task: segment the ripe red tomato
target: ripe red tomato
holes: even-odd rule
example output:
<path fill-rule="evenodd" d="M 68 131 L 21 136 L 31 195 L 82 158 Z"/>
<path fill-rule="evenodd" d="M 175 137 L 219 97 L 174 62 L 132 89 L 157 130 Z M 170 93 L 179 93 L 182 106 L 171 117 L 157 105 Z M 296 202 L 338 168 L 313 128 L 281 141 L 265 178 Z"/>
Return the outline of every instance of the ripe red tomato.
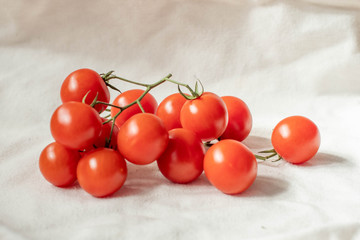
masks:
<path fill-rule="evenodd" d="M 137 100 L 144 92 L 144 90 L 137 89 L 133 89 L 124 92 L 118 95 L 115 99 L 112 104 L 118 106 L 123 107 Z M 123 111 L 115 120 L 115 124 L 120 128 L 123 123 L 132 116 L 138 113 L 142 112 L 138 104 L 136 104 L 132 106 Z M 150 113 L 155 113 L 156 109 L 158 105 L 156 99 L 149 93 L 147 93 L 143 99 L 140 102 L 145 112 Z M 111 116 L 114 117 L 119 111 L 120 110 L 112 106 L 111 111 Z"/>
<path fill-rule="evenodd" d="M 77 169 L 77 173 L 78 181 L 81 187 L 87 192 L 92 195 L 96 197 L 105 197 L 110 195 L 114 193 L 120 189 L 123 185 L 126 179 L 127 175 L 127 168 L 126 163 L 120 153 L 112 149 L 106 148 L 99 148 L 94 150 L 80 159 Z"/>
<path fill-rule="evenodd" d="M 193 181 L 199 177 L 203 171 L 203 162 L 205 150 L 204 146 L 200 138 L 196 134 L 189 130 L 180 128 L 169 130 L 169 142 L 167 147 L 164 153 L 160 157 L 157 161 L 158 166 L 162 174 L 168 179 L 176 183 L 188 183 Z"/>
<path fill-rule="evenodd" d="M 82 150 L 87 149 L 93 145 L 100 134 L 102 126 L 101 118 L 96 110 L 86 104 L 71 101 L 64 103 L 56 109 L 51 118 L 50 126 L 52 135 L 57 142 L 69 148 L 73 149 Z"/>
<path fill-rule="evenodd" d="M 319 148 L 320 144 L 320 135 L 319 131 L 317 127 L 312 121 L 305 117 L 301 116 L 292 116 L 284 119 L 277 124 L 273 131 L 271 139 L 273 147 L 278 154 L 285 160 L 291 163 L 298 164 L 305 162 L 311 159 L 317 152 Z"/>
<path fill-rule="evenodd" d="M 61 187 L 65 187 L 73 184 L 76 179 L 76 170 L 78 162 L 80 155 L 78 151 L 69 149 L 60 144 L 54 141 L 44 148 L 40 155 L 39 162 L 39 167 L 42 174 L 46 180 L 56 186 Z"/>
<path fill-rule="evenodd" d="M 251 151 L 244 145 L 238 141 L 230 139 L 226 139 L 218 142 L 209 148 L 204 159 L 204 171 L 211 184 L 221 191 L 227 194 L 237 194 L 242 192 L 249 188 L 255 180 L 257 173 L 257 162 L 255 157 Z"/>
<path fill-rule="evenodd" d="M 218 138 L 222 135 L 226 128 L 228 121 L 228 116 L 226 106 L 224 102 L 220 97 L 213 93 L 205 92 L 200 97 L 193 100 L 186 101 L 183 106 L 180 113 L 180 118 L 183 128 L 188 129 L 194 132 L 204 141 L 210 141 Z"/>
<path fill-rule="evenodd" d="M 130 118 L 123 124 L 119 130 L 117 142 L 118 142 L 118 149 L 123 156 L 129 161 L 135 164 L 143 165 L 148 164 L 156 160 L 164 151 L 168 143 L 168 132 L 160 118 L 153 114 L 147 113 L 140 113 L 135 115 Z"/>
<path fill-rule="evenodd" d="M 109 103 L 110 99 L 110 94 L 108 89 L 105 83 L 101 77 L 98 73 L 90 69 L 80 69 L 71 73 L 64 81 L 61 87 L 60 93 L 61 99 L 63 103 L 67 102 L 72 101 L 82 102 L 83 97 L 89 92 L 85 102 L 90 105 L 98 93 L 98 101 Z M 96 104 L 95 109 L 99 112 L 101 112 L 108 106 L 100 104 Z"/>
<path fill-rule="evenodd" d="M 113 122 L 111 121 L 105 124 L 102 124 L 102 128 L 100 134 L 97 138 L 93 145 L 88 149 L 86 149 L 86 151 L 90 151 L 94 149 L 95 148 L 101 148 L 105 147 L 106 143 L 106 139 L 109 139 L 111 131 L 112 124 Z M 115 124 L 114 126 L 110 144 L 108 147 L 113 149 L 116 150 L 117 148 L 117 137 L 119 129 Z M 105 118 L 101 118 L 103 123 L 104 122 L 108 120 Z"/>
<path fill-rule="evenodd" d="M 159 105 L 156 112 L 156 115 L 161 118 L 164 123 L 165 126 L 168 131 L 172 129 L 179 128 L 183 127 L 182 126 L 180 120 L 180 112 L 182 107 L 186 101 L 186 100 L 180 93 L 177 93 L 170 95 L 163 100 Z"/>
<path fill-rule="evenodd" d="M 251 130 L 252 126 L 252 116 L 248 107 L 245 102 L 238 98 L 233 96 L 225 96 L 221 97 L 225 103 L 227 108 L 228 114 L 228 118 L 229 118 L 227 127 L 225 131 L 221 136 L 220 139 L 233 139 L 239 141 L 243 141 L 249 134 Z"/>

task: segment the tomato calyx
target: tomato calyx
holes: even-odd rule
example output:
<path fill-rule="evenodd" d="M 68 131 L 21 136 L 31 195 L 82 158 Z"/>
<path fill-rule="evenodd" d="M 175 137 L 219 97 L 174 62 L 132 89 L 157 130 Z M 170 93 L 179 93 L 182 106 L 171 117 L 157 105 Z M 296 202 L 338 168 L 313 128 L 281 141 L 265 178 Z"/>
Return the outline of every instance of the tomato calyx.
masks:
<path fill-rule="evenodd" d="M 276 162 L 281 160 L 282 158 L 282 156 L 281 156 L 277 153 L 275 149 L 272 149 L 268 150 L 264 150 L 257 153 L 266 153 L 269 155 L 263 156 L 255 154 L 254 155 L 256 158 L 260 160 L 265 161 L 276 156 L 278 157 L 277 159 L 273 160 L 272 161 L 272 162 Z"/>
<path fill-rule="evenodd" d="M 118 93 L 122 93 L 123 92 L 111 84 L 109 82 L 110 78 L 111 80 L 113 75 L 111 74 L 115 71 L 112 70 L 110 71 L 106 73 L 101 73 L 100 75 L 104 82 L 105 82 L 106 86 L 114 90 L 120 92 Z"/>
<path fill-rule="evenodd" d="M 199 98 L 204 92 L 204 88 L 200 80 L 198 79 L 196 80 L 194 91 L 189 85 L 185 84 L 179 84 L 178 82 L 178 90 L 181 95 L 186 99 L 189 100 L 193 100 Z M 188 95 L 183 92 L 180 87 L 181 86 L 185 87 L 190 91 L 191 95 Z M 199 90 L 198 83 L 199 81 L 201 88 L 201 90 Z"/>

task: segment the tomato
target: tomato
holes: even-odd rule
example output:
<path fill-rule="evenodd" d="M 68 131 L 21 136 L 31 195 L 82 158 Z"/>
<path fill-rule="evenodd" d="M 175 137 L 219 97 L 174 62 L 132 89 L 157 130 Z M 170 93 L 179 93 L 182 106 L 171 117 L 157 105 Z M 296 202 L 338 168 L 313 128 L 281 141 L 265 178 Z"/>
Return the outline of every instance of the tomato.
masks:
<path fill-rule="evenodd" d="M 96 197 L 105 197 L 110 195 L 114 193 L 120 189 L 123 185 L 126 179 L 127 175 L 127 168 L 126 163 L 124 159 L 120 154 L 120 153 L 112 149 L 106 148 L 99 148 L 82 157 L 78 163 L 77 172 L 78 182 L 83 189 L 90 194 Z"/>
<path fill-rule="evenodd" d="M 109 103 L 110 99 L 110 93 L 104 81 L 98 73 L 90 69 L 80 69 L 73 72 L 67 76 L 63 83 L 61 87 L 60 93 L 61 99 L 63 103 L 67 102 L 72 101 L 82 102 L 83 97 L 89 92 L 86 98 L 86 103 L 90 105 L 98 93 L 98 101 Z M 102 112 L 107 106 L 102 104 L 96 104 L 95 108 L 98 112 Z"/>
<path fill-rule="evenodd" d="M 220 139 L 233 139 L 239 141 L 243 141 L 249 134 L 251 130 L 252 126 L 252 116 L 248 107 L 245 102 L 238 98 L 233 96 L 225 96 L 221 97 L 225 103 L 227 108 L 228 114 L 228 124 L 225 131 L 221 136 Z"/>
<path fill-rule="evenodd" d="M 180 118 L 183 128 L 188 129 L 194 132 L 204 141 L 210 141 L 218 138 L 222 135 L 226 128 L 228 122 L 228 118 L 226 106 L 224 102 L 220 97 L 213 93 L 205 92 L 200 97 L 193 100 L 186 101 L 181 110 L 180 114 Z"/>
<path fill-rule="evenodd" d="M 143 165 L 148 164 L 156 160 L 164 151 L 168 143 L 168 132 L 160 118 L 153 114 L 147 113 L 140 113 L 135 115 L 130 118 L 123 124 L 119 130 L 117 142 L 118 144 L 118 149 L 123 156 L 129 161 L 135 164 Z"/>
<path fill-rule="evenodd" d="M 118 106 L 123 107 L 137 100 L 144 92 L 144 90 L 136 89 L 132 89 L 134 90 L 129 90 L 122 93 L 116 97 L 112 104 Z M 138 104 L 136 104 L 126 109 L 116 118 L 115 123 L 115 124 L 120 128 L 123 123 L 132 116 L 138 113 L 142 112 Z M 149 93 L 148 92 L 140 102 L 145 112 L 150 113 L 155 113 L 156 109 L 158 105 L 156 99 Z M 113 117 L 119 112 L 119 108 L 112 107 L 111 110 L 111 116 Z"/>
<path fill-rule="evenodd" d="M 200 138 L 196 134 L 189 130 L 180 128 L 169 130 L 169 141 L 167 147 L 165 151 L 160 157 L 157 161 L 158 166 L 162 174 L 168 179 L 176 183 L 188 183 L 193 181 L 199 177 L 203 171 L 203 161 L 205 150 L 204 146 Z"/>
<path fill-rule="evenodd" d="M 165 126 L 168 131 L 175 128 L 181 128 L 182 126 L 180 120 L 180 112 L 182 107 L 186 101 L 186 100 L 180 93 L 176 93 L 171 95 L 170 95 L 163 100 L 159 105 L 156 112 L 156 115 L 161 118 L 164 123 Z"/>
<path fill-rule="evenodd" d="M 42 174 L 46 180 L 56 186 L 61 187 L 65 187 L 73 184 L 76 179 L 76 170 L 78 162 L 80 155 L 78 151 L 69 149 L 60 144 L 54 141 L 44 148 L 40 155 L 39 162 L 39 167 Z"/>
<path fill-rule="evenodd" d="M 88 149 L 86 149 L 86 151 L 90 151 L 94 149 L 95 148 L 100 148 L 105 147 L 107 139 L 109 139 L 111 131 L 112 124 L 113 122 L 111 121 L 105 124 L 102 124 L 102 128 L 100 134 L 97 138 L 93 145 Z M 108 147 L 113 149 L 116 150 L 117 148 L 117 136 L 119 129 L 116 125 L 114 125 L 111 141 Z M 102 120 L 102 122 L 108 121 L 109 120 L 105 118 L 101 118 Z"/>
<path fill-rule="evenodd" d="M 102 126 L 102 121 L 97 111 L 88 105 L 83 103 L 71 101 L 64 103 L 56 109 L 51 118 L 50 126 L 52 135 L 57 142 L 69 148 L 74 149 L 80 150 L 87 149 L 93 145 L 100 134 Z"/>
<path fill-rule="evenodd" d="M 272 144 L 276 152 L 285 160 L 291 163 L 298 164 L 305 162 L 311 159 L 317 152 L 319 148 L 320 144 L 320 134 L 318 129 L 316 125 L 309 119 L 305 117 L 301 116 L 292 116 L 284 119 L 277 124 L 273 131 L 271 139 Z"/>
<path fill-rule="evenodd" d="M 208 149 L 204 159 L 204 172 L 211 184 L 221 191 L 227 194 L 237 194 L 242 192 L 249 188 L 255 180 L 257 173 L 257 162 L 255 157 L 251 151 L 244 145 L 238 141 L 230 139 L 226 139 L 216 143 Z"/>

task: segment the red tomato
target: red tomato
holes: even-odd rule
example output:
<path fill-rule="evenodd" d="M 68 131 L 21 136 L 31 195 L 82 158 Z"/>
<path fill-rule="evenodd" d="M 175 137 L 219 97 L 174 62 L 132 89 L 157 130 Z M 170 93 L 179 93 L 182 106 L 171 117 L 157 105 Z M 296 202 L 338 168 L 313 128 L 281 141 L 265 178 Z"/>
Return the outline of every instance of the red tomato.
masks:
<path fill-rule="evenodd" d="M 318 129 L 316 125 L 310 120 L 302 116 L 293 116 L 286 118 L 279 122 L 274 129 L 271 138 L 272 144 L 276 152 L 285 160 L 291 163 L 298 164 L 305 162 L 311 159 L 317 152 L 319 148 L 320 144 L 320 134 Z"/>
<path fill-rule="evenodd" d="M 165 126 L 168 131 L 175 128 L 181 128 L 180 116 L 180 112 L 182 107 L 186 101 L 186 100 L 180 93 L 177 93 L 170 95 L 163 100 L 159 105 L 156 112 L 156 115 L 161 118 L 164 123 Z"/>
<path fill-rule="evenodd" d="M 181 110 L 180 114 L 180 118 L 183 128 L 188 129 L 194 132 L 204 141 L 210 141 L 218 138 L 222 135 L 226 128 L 228 121 L 228 117 L 225 103 L 220 97 L 213 93 L 205 92 L 199 98 L 192 100 L 186 101 Z"/>
<path fill-rule="evenodd" d="M 78 162 L 80 155 L 78 151 L 69 149 L 60 144 L 54 141 L 44 148 L 40 155 L 39 162 L 39 167 L 42 174 L 46 180 L 56 186 L 61 187 L 65 187 L 73 184 L 76 179 L 76 170 Z"/>
<path fill-rule="evenodd" d="M 113 122 L 111 121 L 105 124 L 102 124 L 102 128 L 100 134 L 94 143 L 87 151 L 90 151 L 94 149 L 95 148 L 101 148 L 105 147 L 106 143 L 106 139 L 109 139 L 111 131 L 112 124 Z M 115 150 L 117 149 L 117 137 L 119 129 L 115 124 L 113 130 L 113 131 L 109 148 L 111 148 Z M 101 118 L 103 123 L 109 119 L 103 118 Z"/>
<path fill-rule="evenodd" d="M 78 165 L 77 169 L 77 173 L 78 181 L 81 187 L 87 192 L 92 195 L 96 197 L 105 197 L 110 195 L 114 193 L 120 189 L 123 185 L 126 179 L 127 175 L 127 168 L 126 163 L 120 153 L 112 149 L 106 148 L 98 148 L 81 158 Z"/>
<path fill-rule="evenodd" d="M 144 92 L 144 90 L 137 89 L 133 89 L 122 93 L 116 97 L 112 104 L 118 106 L 123 107 L 137 100 Z M 123 123 L 132 116 L 138 113 L 142 112 L 138 104 L 136 104 L 132 106 L 123 111 L 115 120 L 115 124 L 120 128 Z M 140 102 L 145 112 L 150 113 L 155 113 L 157 107 L 157 103 L 154 97 L 149 93 L 147 93 L 143 99 Z M 111 111 L 111 116 L 114 117 L 119 111 L 120 110 L 112 106 Z"/>
<path fill-rule="evenodd" d="M 221 136 L 220 139 L 233 139 L 239 141 L 243 141 L 249 134 L 251 130 L 252 126 L 252 116 L 248 107 L 245 102 L 238 98 L 233 96 L 225 96 L 221 97 L 225 103 L 227 108 L 228 114 L 228 118 L 229 118 L 227 127 L 225 131 Z"/>
<path fill-rule="evenodd" d="M 101 119 L 97 111 L 88 105 L 78 102 L 66 102 L 57 108 L 53 114 L 51 120 L 50 126 L 52 135 L 57 142 L 69 148 L 73 149 L 82 150 L 87 149 L 93 145 L 100 134 L 102 126 Z"/>
<path fill-rule="evenodd" d="M 168 133 L 165 127 L 160 118 L 155 115 L 148 113 L 140 113 L 135 115 L 130 118 L 123 124 L 119 130 L 117 142 L 118 142 L 118 149 L 123 156 L 129 161 L 135 164 L 143 165 L 148 164 L 156 160 L 164 151 L 168 143 Z"/>
<path fill-rule="evenodd" d="M 230 139 L 229 139 L 218 142 L 210 147 L 205 155 L 204 162 L 204 171 L 211 184 L 221 191 L 227 194 L 237 194 L 242 192 L 249 188 L 255 180 L 257 173 L 257 162 L 255 157 L 251 151 L 244 145 L 240 142 Z"/>
<path fill-rule="evenodd" d="M 98 92 L 98 101 L 109 103 L 110 99 L 110 94 L 108 89 L 104 81 L 98 73 L 90 69 L 80 69 L 71 73 L 64 81 L 61 87 L 60 93 L 61 99 L 63 103 L 67 102 L 72 101 L 82 102 L 83 97 L 89 92 L 86 98 L 86 103 L 91 104 Z M 108 106 L 100 104 L 96 104 L 95 109 L 99 112 L 101 112 Z"/>
<path fill-rule="evenodd" d="M 169 142 L 167 147 L 164 153 L 160 157 L 157 161 L 158 166 L 162 174 L 168 179 L 176 183 L 188 183 L 193 181 L 199 177 L 203 171 L 203 162 L 205 150 L 204 146 L 200 138 L 194 133 L 186 129 L 179 128 L 177 129 L 173 129 L 169 131 Z"/>

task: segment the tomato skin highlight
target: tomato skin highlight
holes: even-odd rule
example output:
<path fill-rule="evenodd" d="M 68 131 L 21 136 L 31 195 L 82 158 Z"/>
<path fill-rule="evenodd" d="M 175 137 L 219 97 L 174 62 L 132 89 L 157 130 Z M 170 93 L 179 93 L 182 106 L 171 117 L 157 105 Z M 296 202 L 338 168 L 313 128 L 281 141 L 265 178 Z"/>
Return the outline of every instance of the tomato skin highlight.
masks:
<path fill-rule="evenodd" d="M 176 93 L 166 97 L 159 105 L 156 112 L 156 115 L 161 118 L 164 123 L 165 126 L 168 131 L 172 129 L 178 128 L 182 128 L 182 126 L 180 120 L 180 112 L 182 107 L 186 101 L 186 100 L 180 93 Z"/>
<path fill-rule="evenodd" d="M 63 103 L 67 102 L 72 101 L 82 102 L 83 97 L 88 93 L 85 102 L 87 104 L 91 104 L 98 92 L 98 101 L 109 103 L 110 99 L 110 93 L 105 83 L 99 74 L 93 70 L 84 68 L 85 69 L 80 69 L 73 72 L 68 75 L 62 84 L 60 92 L 60 96 Z M 107 106 L 100 104 L 96 104 L 95 109 L 99 112 L 104 111 Z"/>
<path fill-rule="evenodd" d="M 252 116 L 248 107 L 245 102 L 238 98 L 233 96 L 224 96 L 220 98 L 222 98 L 226 105 L 228 113 L 228 124 L 225 132 L 221 135 L 220 139 L 233 139 L 239 141 L 243 141 L 249 134 L 251 130 L 252 126 Z"/>
<path fill-rule="evenodd" d="M 130 118 L 123 124 L 119 130 L 117 142 L 119 152 L 130 162 L 135 164 L 142 165 L 149 164 L 156 160 L 162 154 L 166 148 L 168 143 L 168 134 L 163 123 L 160 118 L 153 114 L 147 113 L 140 113 L 135 115 Z"/>
<path fill-rule="evenodd" d="M 74 183 L 76 179 L 76 170 L 80 155 L 78 151 L 69 149 L 62 145 L 56 142 L 53 142 L 46 146 L 43 150 L 40 155 L 39 161 L 39 165 L 40 171 L 45 179 L 52 184 L 58 187 L 65 187 L 70 185 Z"/>
<path fill-rule="evenodd" d="M 245 145 L 238 141 L 230 139 L 226 139 L 216 143 L 208 149 L 204 159 L 204 172 L 211 184 L 224 193 L 231 195 L 241 193 L 250 187 L 254 181 L 257 175 L 257 162 L 255 157 L 253 154 Z"/>
<path fill-rule="evenodd" d="M 120 154 L 120 153 L 112 149 L 106 148 L 98 148 L 87 154 L 82 158 L 80 160 L 77 169 L 77 173 L 78 181 L 81 187 L 87 192 L 92 195 L 96 197 L 105 197 L 111 195 L 120 189 L 123 185 L 127 177 L 127 168 L 126 163 L 124 159 Z"/>
<path fill-rule="evenodd" d="M 203 162 L 205 150 L 204 146 L 200 138 L 194 133 L 187 129 L 177 128 L 169 131 L 169 142 L 166 149 L 157 161 L 159 169 L 164 176 L 171 181 L 177 183 L 188 183 L 193 181 L 199 177 L 203 171 Z"/>
<path fill-rule="evenodd" d="M 144 90 L 138 89 L 133 89 L 124 92 L 118 95 L 114 100 L 112 104 L 121 107 L 123 107 L 137 100 L 144 92 Z M 121 127 L 124 122 L 134 115 L 138 113 L 143 113 L 137 103 L 134 105 L 126 109 L 116 118 L 115 123 L 119 128 Z M 149 93 L 147 93 L 140 102 L 145 112 L 154 114 L 158 106 L 156 99 Z M 115 107 L 111 107 L 111 116 L 114 117 L 119 111 L 119 109 Z"/>
<path fill-rule="evenodd" d="M 305 162 L 311 159 L 317 152 L 320 146 L 320 134 L 317 126 L 309 119 L 305 117 L 301 116 L 292 116 L 284 119 L 279 122 L 274 129 L 271 137 L 271 141 L 274 148 L 277 153 L 285 160 L 291 163 L 296 164 L 300 164 Z"/>
<path fill-rule="evenodd" d="M 228 121 L 228 116 L 226 106 L 224 102 L 220 97 L 213 93 L 209 92 L 204 92 L 200 97 L 193 100 L 186 101 L 181 110 L 180 115 L 180 120 L 183 128 L 188 129 L 194 132 L 204 141 L 211 141 L 218 138 L 222 135 L 226 128 Z"/>
<path fill-rule="evenodd" d="M 56 141 L 65 146 L 72 149 L 81 150 L 87 149 L 92 146 L 100 134 L 102 126 L 102 122 L 100 117 L 97 111 L 88 105 L 78 102 L 71 101 L 64 103 L 56 109 L 51 118 L 50 125 L 51 133 L 55 140 Z"/>

